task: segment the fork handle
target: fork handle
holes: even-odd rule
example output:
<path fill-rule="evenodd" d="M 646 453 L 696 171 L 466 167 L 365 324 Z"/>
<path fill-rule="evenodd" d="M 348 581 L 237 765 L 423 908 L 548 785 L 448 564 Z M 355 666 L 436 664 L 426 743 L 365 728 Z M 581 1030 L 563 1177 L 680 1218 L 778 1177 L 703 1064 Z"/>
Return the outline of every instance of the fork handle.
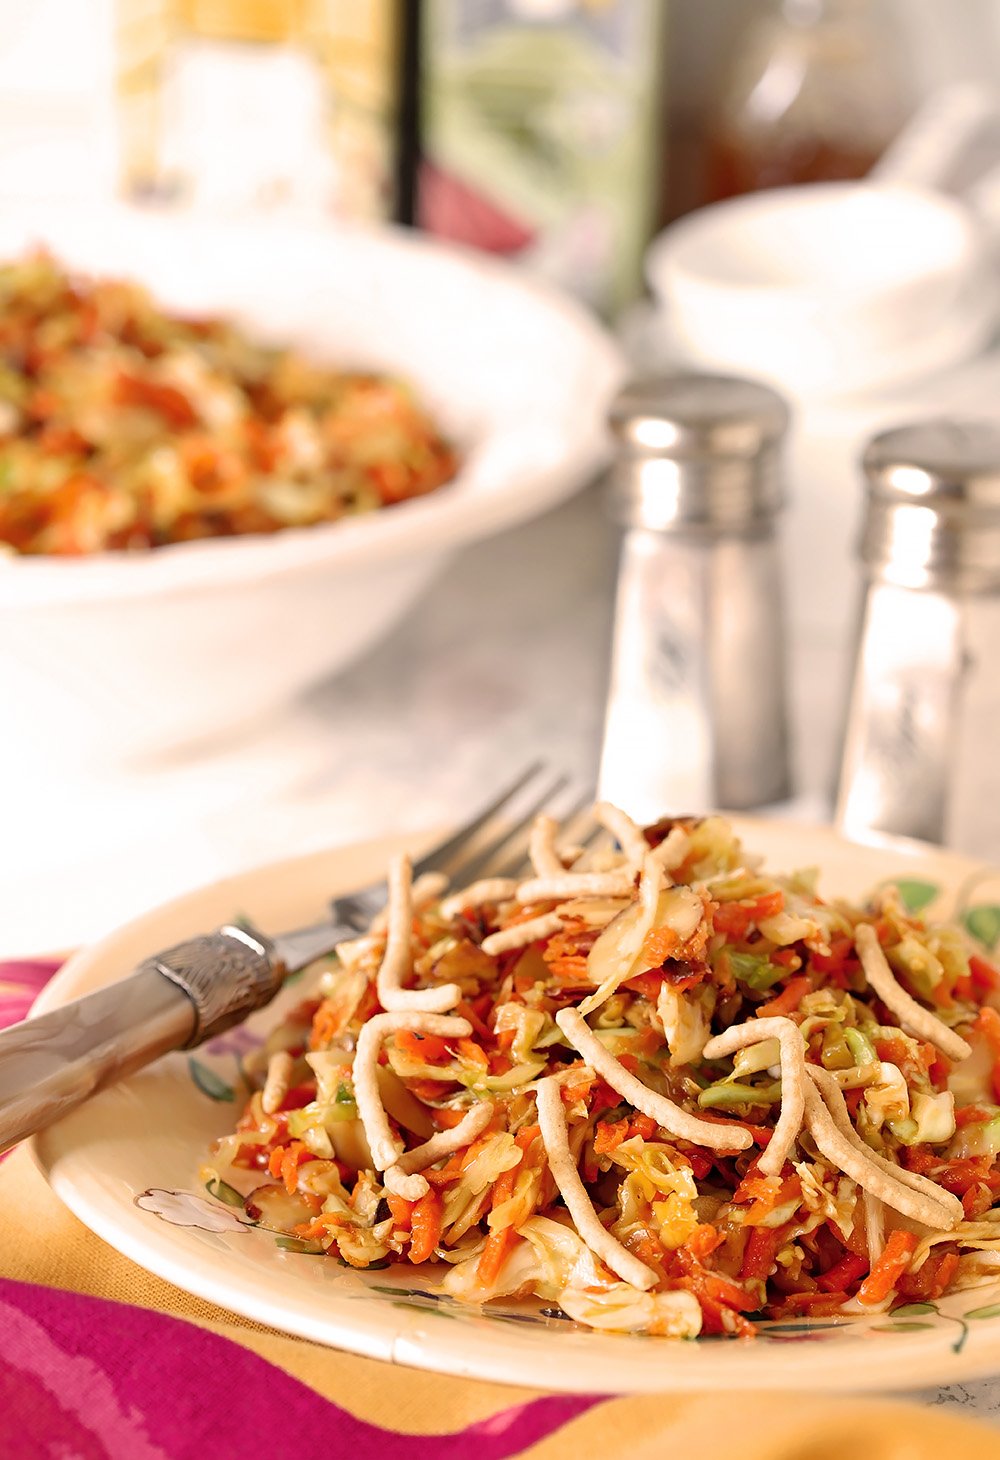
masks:
<path fill-rule="evenodd" d="M 228 926 L 215 933 L 196 938 L 147 960 L 122 980 L 35 1018 L 30 1018 L 0 1033 L 0 1153 L 56 1121 L 101 1089 L 147 1065 L 170 1050 L 190 1048 L 228 1029 L 271 1000 L 281 984 L 284 971 L 265 938 Z"/>

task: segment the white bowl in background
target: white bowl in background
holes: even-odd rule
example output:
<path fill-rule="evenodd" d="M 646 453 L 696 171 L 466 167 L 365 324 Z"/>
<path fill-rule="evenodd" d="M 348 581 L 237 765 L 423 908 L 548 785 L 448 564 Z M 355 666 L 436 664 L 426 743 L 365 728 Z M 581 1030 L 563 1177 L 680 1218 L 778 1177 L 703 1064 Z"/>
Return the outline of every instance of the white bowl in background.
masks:
<path fill-rule="evenodd" d="M 996 324 L 998 297 L 984 225 L 959 200 L 907 184 L 849 182 L 814 184 L 771 190 L 705 207 L 667 228 L 651 245 L 646 262 L 647 277 L 661 307 L 672 353 L 690 363 L 765 378 L 793 396 L 840 395 L 919 378 L 969 357 L 990 338 Z"/>
<path fill-rule="evenodd" d="M 216 738 L 276 710 L 310 684 L 349 664 L 384 634 L 461 546 L 531 517 L 558 502 L 602 465 L 606 451 L 604 410 L 622 375 L 621 355 L 607 334 L 580 306 L 500 263 L 397 230 L 229 223 L 115 207 L 85 214 L 51 213 L 0 219 L 0 258 L 16 257 L 40 242 L 76 270 L 137 278 L 170 310 L 233 316 L 256 336 L 297 346 L 333 364 L 386 370 L 407 379 L 459 446 L 463 460 L 456 481 L 424 498 L 342 522 L 278 533 L 177 544 L 137 554 L 102 554 L 80 559 L 0 557 L 0 684 L 3 688 L 3 743 L 8 756 L 40 751 L 86 758 L 142 758 Z"/>

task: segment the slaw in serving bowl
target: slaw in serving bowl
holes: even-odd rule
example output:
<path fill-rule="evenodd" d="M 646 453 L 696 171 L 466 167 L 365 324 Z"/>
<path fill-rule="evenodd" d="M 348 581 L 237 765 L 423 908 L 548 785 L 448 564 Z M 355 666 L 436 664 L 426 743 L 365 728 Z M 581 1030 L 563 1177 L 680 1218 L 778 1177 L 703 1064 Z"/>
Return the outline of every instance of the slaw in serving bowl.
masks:
<path fill-rule="evenodd" d="M 230 318 L 257 341 L 285 346 L 341 369 L 390 375 L 405 380 L 461 458 L 459 472 L 448 485 L 390 509 L 278 532 L 172 543 L 149 553 L 107 552 L 76 558 L 5 556 L 0 562 L 0 667 L 7 690 L 9 745 L 28 761 L 43 753 L 116 759 L 153 754 L 219 736 L 272 712 L 312 682 L 346 665 L 379 639 L 462 545 L 519 523 L 555 504 L 592 474 L 605 458 L 604 412 L 623 370 L 620 354 L 605 332 L 579 306 L 502 264 L 399 231 L 262 223 L 249 226 L 111 207 L 91 213 L 41 213 L 0 223 L 0 258 L 16 258 L 41 245 L 74 271 L 137 280 L 169 313 Z"/>

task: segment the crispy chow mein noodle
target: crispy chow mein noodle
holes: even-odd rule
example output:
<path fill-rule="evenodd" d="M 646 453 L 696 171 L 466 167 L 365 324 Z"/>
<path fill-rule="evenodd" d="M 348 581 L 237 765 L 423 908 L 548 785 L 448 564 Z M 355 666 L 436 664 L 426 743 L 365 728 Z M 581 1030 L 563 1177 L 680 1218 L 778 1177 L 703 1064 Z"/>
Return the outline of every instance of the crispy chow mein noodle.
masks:
<path fill-rule="evenodd" d="M 1000 976 L 954 927 L 927 923 L 885 892 L 863 907 L 820 898 L 812 874 L 775 875 L 761 866 L 721 817 L 687 818 L 641 829 L 611 806 L 594 810 L 620 851 L 557 848 L 557 824 L 540 818 L 531 843 L 532 875 L 522 881 L 495 877 L 447 891 L 440 880 L 412 885 L 407 859 L 392 861 L 385 915 L 319 967 L 316 991 L 286 1017 L 246 1068 L 254 1090 L 235 1131 L 218 1142 L 211 1169 L 244 1192 L 253 1217 L 361 1269 L 395 1263 L 436 1263 L 441 1290 L 470 1304 L 535 1297 L 594 1327 L 691 1337 L 701 1332 L 752 1336 L 757 1320 L 871 1312 L 996 1280 L 1000 1272 Z"/>

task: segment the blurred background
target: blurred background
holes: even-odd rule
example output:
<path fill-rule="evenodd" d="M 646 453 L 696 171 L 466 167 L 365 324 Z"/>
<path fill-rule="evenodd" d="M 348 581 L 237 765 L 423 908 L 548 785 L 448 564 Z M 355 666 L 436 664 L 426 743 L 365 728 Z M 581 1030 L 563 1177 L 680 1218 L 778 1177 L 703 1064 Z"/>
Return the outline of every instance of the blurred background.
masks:
<path fill-rule="evenodd" d="M 57 642 L 61 667 L 98 632 L 83 608 L 59 619 L 52 604 L 73 598 L 24 559 L 0 565 L 0 653 L 6 654 L 4 915 L 10 952 L 67 947 L 168 894 L 273 855 L 452 820 L 491 781 L 539 751 L 590 783 L 598 763 L 608 681 L 618 537 L 601 502 L 605 413 L 615 385 L 637 370 L 690 367 L 756 375 L 778 389 L 793 410 L 783 467 L 787 505 L 781 526 L 792 738 L 787 814 L 829 818 L 862 583 L 854 548 L 862 502 L 858 455 L 873 430 L 934 411 L 999 416 L 991 171 L 1000 161 L 1000 0 L 501 0 L 0 0 L 0 215 L 8 241 L 82 237 L 89 271 L 129 273 L 126 226 L 90 227 L 96 209 L 124 206 L 154 228 L 192 219 L 229 231 L 229 261 L 208 268 L 220 236 L 195 232 L 163 245 L 145 280 L 183 312 L 189 283 L 200 307 L 237 310 L 257 296 L 270 331 L 307 338 L 311 304 L 338 281 L 310 284 L 272 310 L 269 290 L 300 266 L 290 240 L 389 224 L 467 250 L 577 302 L 580 334 L 547 356 L 560 304 L 525 355 L 525 371 L 562 385 L 526 456 L 507 463 L 536 505 L 484 514 L 476 545 L 468 529 L 418 571 L 386 622 L 300 692 L 275 694 L 268 717 L 140 754 L 77 755 L 73 695 L 56 700 L 40 663 Z M 378 362 L 403 371 L 457 433 L 474 431 L 519 371 L 498 345 L 506 306 L 482 304 L 473 283 L 445 273 L 435 307 L 378 314 Z M 716 242 L 691 244 L 697 266 L 682 265 L 673 242 L 706 205 L 772 188 L 863 178 L 873 170 L 951 199 L 988 180 L 961 218 L 899 225 L 839 206 L 834 223 L 778 225 L 778 237 L 724 229 L 725 268 Z M 800 314 L 858 306 L 859 327 L 838 343 L 833 381 L 768 326 L 729 344 L 702 289 L 701 261 L 718 266 L 725 289 L 749 287 L 766 255 L 766 287 L 798 290 Z M 245 679 L 267 673 L 289 640 L 268 606 L 231 646 Z M 174 593 L 164 632 L 181 659 L 212 618 L 201 604 L 184 616 Z M 389 255 L 359 267 L 373 302 L 396 274 Z M 152 676 L 143 703 L 189 694 Z M 101 676 L 75 663 L 79 703 Z M 573 419 L 572 361 L 588 366 Z M 461 379 L 481 381 L 481 400 L 460 403 Z M 420 363 L 451 350 L 451 375 Z M 913 283 L 912 295 L 889 298 L 896 275 Z M 131 620 L 124 588 L 118 590 L 117 627 Z M 29 602 L 42 627 L 28 643 Z M 167 662 L 147 649 L 147 676 Z"/>
<path fill-rule="evenodd" d="M 994 0 L 964 0 L 948 8 L 929 0 L 805 0 L 782 7 L 760 0 L 601 0 L 577 4 L 546 0 L 182 0 L 41 0 L 30 8 L 5 0 L 0 78 L 0 185 L 6 198 L 54 197 L 87 201 L 120 188 L 151 199 L 333 210 L 346 217 L 417 217 L 430 228 L 509 255 L 532 254 L 531 237 L 558 207 L 549 185 L 560 167 L 564 194 L 588 194 L 596 214 L 628 213 L 634 251 L 648 230 L 724 192 L 798 176 L 856 176 L 923 97 L 956 80 L 995 85 L 1000 19 Z M 763 132 L 761 106 L 773 124 L 809 114 L 818 150 L 793 155 L 771 137 L 770 162 L 721 162 L 723 149 Z M 864 60 L 815 44 L 808 93 L 795 109 L 787 92 L 790 63 L 810 50 L 804 31 L 834 21 L 853 26 Z M 543 266 L 600 295 L 595 261 L 540 254 Z M 762 76 L 771 60 L 764 100 L 748 105 L 755 67 Z M 838 116 L 848 96 L 865 95 L 864 115 Z M 426 147 L 415 200 L 417 131 Z M 633 253 L 624 295 L 638 285 L 638 254 Z M 594 220 L 590 251 L 600 253 L 600 222 Z M 487 165 L 499 172 L 482 187 Z"/>

